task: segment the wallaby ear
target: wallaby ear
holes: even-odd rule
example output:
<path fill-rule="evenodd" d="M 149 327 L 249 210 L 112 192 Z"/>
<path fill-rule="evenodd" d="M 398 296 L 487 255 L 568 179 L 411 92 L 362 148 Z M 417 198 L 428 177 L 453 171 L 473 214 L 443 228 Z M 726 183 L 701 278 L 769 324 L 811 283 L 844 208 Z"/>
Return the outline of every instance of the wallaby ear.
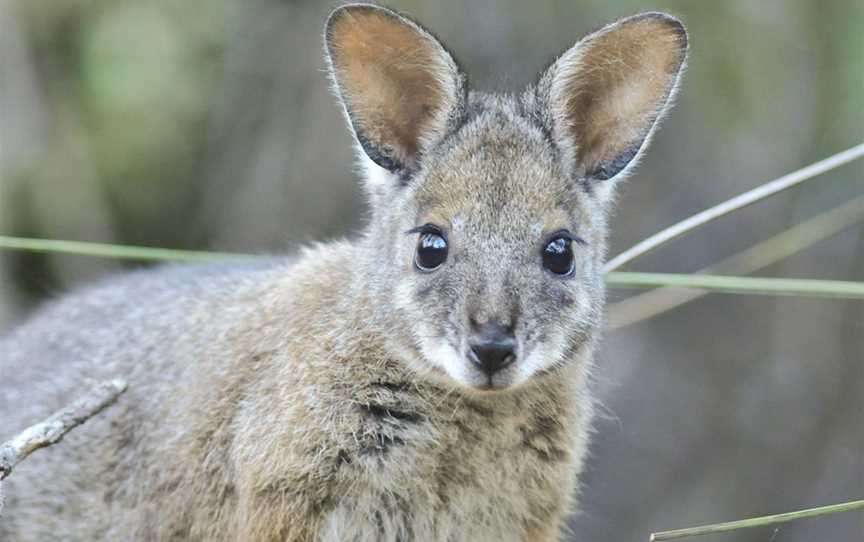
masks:
<path fill-rule="evenodd" d="M 622 176 L 647 143 L 657 122 L 671 102 L 685 59 L 687 47 L 687 34 L 680 21 L 663 13 L 645 13 L 623 19 L 588 35 L 560 57 L 542 77 L 540 85 L 546 90 L 554 137 L 572 174 L 588 181 L 599 181 Z"/>
<path fill-rule="evenodd" d="M 465 81 L 452 57 L 432 35 L 415 23 L 390 10 L 369 4 L 353 4 L 337 8 L 330 16 L 326 24 L 326 47 L 331 75 L 359 144 L 371 160 L 390 172 L 404 174 L 415 168 L 428 145 L 445 135 L 449 121 L 464 99 Z"/>

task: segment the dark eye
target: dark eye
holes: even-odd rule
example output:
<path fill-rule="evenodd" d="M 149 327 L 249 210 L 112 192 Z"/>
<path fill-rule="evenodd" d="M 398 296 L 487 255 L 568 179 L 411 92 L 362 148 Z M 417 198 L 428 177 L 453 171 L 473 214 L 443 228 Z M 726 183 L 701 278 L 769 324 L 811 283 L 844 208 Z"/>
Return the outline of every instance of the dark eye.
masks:
<path fill-rule="evenodd" d="M 542 258 L 543 266 L 551 272 L 562 276 L 570 274 L 573 270 L 574 264 L 574 258 L 571 238 L 564 236 L 557 236 L 547 243 L 542 252 Z"/>
<path fill-rule="evenodd" d="M 446 239 L 442 236 L 440 232 L 432 231 L 423 231 L 419 238 L 416 250 L 415 259 L 415 264 L 417 268 L 423 271 L 431 271 L 443 264 L 447 257 L 448 251 L 448 247 Z"/>

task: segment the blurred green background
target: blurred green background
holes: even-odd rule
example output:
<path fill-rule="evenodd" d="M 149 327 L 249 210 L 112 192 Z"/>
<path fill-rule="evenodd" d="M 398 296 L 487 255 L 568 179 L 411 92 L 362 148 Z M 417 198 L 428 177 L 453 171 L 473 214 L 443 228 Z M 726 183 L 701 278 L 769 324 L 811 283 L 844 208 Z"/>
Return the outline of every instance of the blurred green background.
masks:
<path fill-rule="evenodd" d="M 351 140 L 327 87 L 320 31 L 332 2 L 256 0 L 0 0 L 0 234 L 263 253 L 282 252 L 308 240 L 344 236 L 364 221 L 364 207 L 353 171 Z M 652 320 L 605 334 L 595 386 L 604 406 L 584 480 L 582 511 L 572 522 L 574 540 L 646 540 L 650 531 L 864 498 L 864 302 L 712 295 Z M 864 3 L 860 0 L 666 1 L 448 1 L 391 1 L 432 29 L 455 52 L 480 90 L 515 91 L 531 80 L 544 65 L 583 34 L 611 19 L 643 10 L 663 9 L 682 17 L 691 34 L 691 55 L 679 100 L 638 171 L 621 192 L 612 241 L 613 254 L 653 232 L 703 208 L 825 156 L 864 141 Z M 859 161 L 712 225 L 637 262 L 633 268 L 648 271 L 692 272 L 863 193 L 864 165 Z M 0 332 L 22 320 L 39 302 L 131 263 L 64 255 L 0 252 Z M 764 276 L 864 280 L 864 233 L 859 225 L 763 271 Z M 701 540 L 852 541 L 864 532 L 862 514 L 848 514 Z M 612 302 L 630 293 L 612 291 Z"/>

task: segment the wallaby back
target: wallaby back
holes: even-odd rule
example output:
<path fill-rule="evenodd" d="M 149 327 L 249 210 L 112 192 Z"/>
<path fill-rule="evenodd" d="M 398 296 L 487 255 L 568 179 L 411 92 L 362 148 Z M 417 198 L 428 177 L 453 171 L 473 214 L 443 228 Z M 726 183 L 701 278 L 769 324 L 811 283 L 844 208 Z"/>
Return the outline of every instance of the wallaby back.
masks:
<path fill-rule="evenodd" d="M 61 299 L 0 342 L 0 440 L 83 394 L 94 380 L 121 376 L 130 386 L 118 403 L 70 434 L 64 442 L 27 459 L 8 480 L 8 503 L 0 524 L 1 540 L 557 540 L 573 504 L 590 428 L 592 405 L 588 381 L 604 300 L 602 269 L 613 186 L 631 169 L 672 98 L 684 60 L 686 37 L 679 21 L 655 12 L 624 19 L 587 36 L 553 63 L 530 88 L 515 97 L 472 92 L 455 60 L 431 34 L 399 13 L 361 3 L 336 9 L 327 22 L 325 35 L 332 80 L 356 139 L 372 210 L 370 225 L 357 239 L 306 248 L 297 259 L 169 268 L 136 273 Z"/>

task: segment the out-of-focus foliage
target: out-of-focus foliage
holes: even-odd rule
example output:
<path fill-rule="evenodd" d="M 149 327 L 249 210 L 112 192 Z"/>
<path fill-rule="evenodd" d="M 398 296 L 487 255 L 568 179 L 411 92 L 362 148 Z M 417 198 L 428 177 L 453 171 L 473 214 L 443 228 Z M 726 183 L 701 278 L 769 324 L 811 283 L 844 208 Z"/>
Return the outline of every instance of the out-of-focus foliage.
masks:
<path fill-rule="evenodd" d="M 307 240 L 345 235 L 363 220 L 362 196 L 352 172 L 351 139 L 327 89 L 320 32 L 331 3 L 295 0 L 3 0 L 0 4 L 0 232 L 16 235 L 188 248 L 268 252 L 284 250 Z M 650 531 L 850 500 L 864 494 L 864 312 L 861 302 L 710 296 L 655 320 L 607 334 L 601 349 L 596 389 L 605 406 L 585 480 L 582 513 L 572 526 L 579 540 L 638 540 Z M 864 140 L 864 4 L 860 0 L 658 1 L 488 0 L 420 2 L 391 1 L 433 29 L 462 61 L 477 88 L 512 91 L 530 81 L 553 56 L 600 23 L 640 10 L 663 9 L 682 16 L 692 36 L 689 67 L 678 102 L 639 170 L 622 192 L 612 242 L 614 252 L 685 216 L 788 171 Z M 864 191 L 864 167 L 858 162 L 678 241 L 637 263 L 639 270 L 688 272 L 705 266 Z M 0 330 L 20 320 L 39 300 L 127 264 L 74 256 L 0 253 Z M 864 281 L 864 235 L 858 226 L 766 270 L 765 275 Z M 861 520 L 855 514 L 782 527 L 779 532 L 735 533 L 734 540 L 849 540 L 861 535 Z"/>

